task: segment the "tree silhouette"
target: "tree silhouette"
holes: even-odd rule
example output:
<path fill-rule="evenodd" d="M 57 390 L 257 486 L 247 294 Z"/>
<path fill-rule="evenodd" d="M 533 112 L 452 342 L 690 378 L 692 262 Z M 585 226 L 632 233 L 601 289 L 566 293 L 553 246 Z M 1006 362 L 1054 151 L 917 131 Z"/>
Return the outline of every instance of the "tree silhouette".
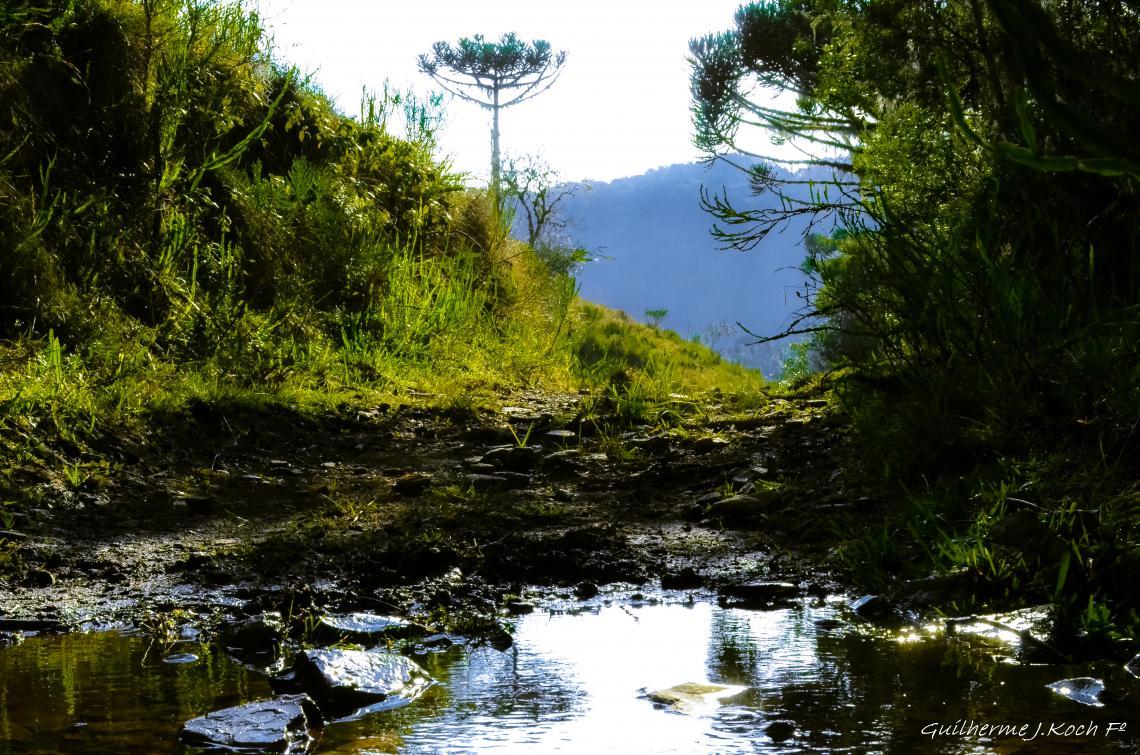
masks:
<path fill-rule="evenodd" d="M 556 80 L 566 59 L 565 51 L 554 52 L 548 42 L 539 39 L 527 44 L 513 33 L 506 33 L 496 42 L 487 42 L 482 35 L 460 39 L 456 45 L 441 41 L 433 45 L 431 54 L 419 55 L 419 70 L 429 75 L 448 92 L 492 111 L 491 146 L 491 187 L 498 194 L 500 173 L 500 110 L 521 103 L 547 90 Z"/>

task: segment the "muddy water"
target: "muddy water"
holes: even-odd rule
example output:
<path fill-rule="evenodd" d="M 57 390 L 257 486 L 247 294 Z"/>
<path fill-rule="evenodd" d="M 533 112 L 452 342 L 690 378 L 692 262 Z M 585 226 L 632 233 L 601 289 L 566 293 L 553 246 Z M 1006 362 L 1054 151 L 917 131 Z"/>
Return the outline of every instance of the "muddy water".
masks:
<path fill-rule="evenodd" d="M 406 708 L 332 724 L 320 732 L 315 752 L 358 753 L 568 752 L 573 753 L 932 752 L 1136 752 L 1135 729 L 1140 729 L 1140 682 L 1112 668 L 1037 666 L 1016 663 L 1007 650 L 921 633 L 904 638 L 870 631 L 850 621 L 836 604 L 811 604 L 765 612 L 723 609 L 713 605 L 640 605 L 630 602 L 573 613 L 536 613 L 520 619 L 511 650 L 457 648 L 416 657 L 441 683 Z M 177 728 L 189 717 L 271 694 L 263 676 L 193 642 L 157 649 L 144 638 L 109 632 L 29 638 L 17 646 L 0 648 L 0 753 L 135 753 L 200 752 L 177 743 Z M 746 692 L 686 715 L 656 706 L 642 694 L 688 681 L 746 685 Z M 1044 685 L 1064 677 L 1100 674 L 1120 700 L 1095 709 L 1057 696 Z M 1026 725 L 1026 738 L 1043 728 L 1035 739 L 967 737 L 952 730 L 959 719 L 977 723 Z M 795 737 L 776 743 L 764 730 L 777 719 L 795 721 Z M 172 653 L 193 653 L 197 661 L 176 664 L 163 661 Z M 1053 725 L 1086 726 L 1063 736 Z M 1127 724 L 1126 732 L 1109 731 L 1111 724 Z M 941 723 L 943 734 L 923 734 Z"/>

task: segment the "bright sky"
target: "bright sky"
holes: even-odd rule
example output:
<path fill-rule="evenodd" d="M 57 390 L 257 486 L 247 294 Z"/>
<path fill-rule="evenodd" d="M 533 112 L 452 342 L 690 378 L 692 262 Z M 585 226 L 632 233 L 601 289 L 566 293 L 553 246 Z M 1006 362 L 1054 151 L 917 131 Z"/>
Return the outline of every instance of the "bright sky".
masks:
<path fill-rule="evenodd" d="M 539 154 L 566 180 L 609 180 L 665 165 L 696 160 L 700 156 L 691 143 L 687 53 L 690 38 L 728 29 L 742 0 L 584 0 L 571 3 L 534 0 L 253 0 L 276 43 L 277 57 L 315 74 L 315 79 L 346 113 L 358 113 L 362 85 L 379 90 L 386 78 L 399 89 L 411 84 L 419 93 L 433 89 L 433 81 L 417 71 L 416 60 L 438 40 L 453 41 L 481 33 L 490 40 L 512 30 L 525 40 L 544 39 L 569 55 L 561 77 L 544 95 L 503 111 L 501 125 L 504 154 Z M 453 99 L 446 107 L 447 117 L 441 137 L 442 150 L 457 168 L 486 181 L 490 159 L 489 113 L 471 103 Z"/>

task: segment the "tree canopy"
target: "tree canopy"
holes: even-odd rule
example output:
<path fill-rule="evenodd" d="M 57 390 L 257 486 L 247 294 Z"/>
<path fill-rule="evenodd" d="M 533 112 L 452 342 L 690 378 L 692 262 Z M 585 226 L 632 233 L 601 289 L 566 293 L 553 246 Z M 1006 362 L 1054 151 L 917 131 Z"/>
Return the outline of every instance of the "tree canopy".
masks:
<path fill-rule="evenodd" d="M 491 186 L 497 190 L 500 173 L 500 110 L 526 101 L 547 90 L 558 78 L 566 59 L 565 51 L 555 52 L 547 41 L 537 40 L 529 43 L 508 32 L 497 42 L 489 42 L 481 35 L 460 39 L 456 45 L 441 41 L 434 44 L 430 55 L 424 54 L 419 57 L 419 69 L 430 76 L 450 93 L 492 111 Z"/>

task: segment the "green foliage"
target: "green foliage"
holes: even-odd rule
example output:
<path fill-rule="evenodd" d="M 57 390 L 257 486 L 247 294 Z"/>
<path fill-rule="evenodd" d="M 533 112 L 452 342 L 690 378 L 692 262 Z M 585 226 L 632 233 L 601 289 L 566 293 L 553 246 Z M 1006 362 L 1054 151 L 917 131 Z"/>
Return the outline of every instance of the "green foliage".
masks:
<path fill-rule="evenodd" d="M 816 354 L 840 371 L 840 399 L 860 432 L 867 463 L 886 478 L 931 486 L 932 507 L 906 505 L 885 535 L 859 538 L 866 556 L 897 549 L 890 537 L 913 528 L 915 543 L 930 543 L 926 561 L 934 569 L 966 566 L 998 586 L 1065 602 L 1073 615 L 1085 610 L 1091 583 L 1115 613 L 1136 605 L 1112 571 L 1135 575 L 1140 549 L 1131 497 L 1136 455 L 1135 418 L 1140 413 L 1138 241 L 1137 147 L 1127 136 L 1140 128 L 1140 23 L 1125 3 L 1054 3 L 1014 0 L 934 4 L 847 4 L 826 0 L 773 0 L 741 8 L 733 30 L 692 43 L 695 140 L 712 156 L 736 150 L 739 138 L 761 125 L 777 140 L 795 139 L 810 149 L 807 198 L 781 185 L 763 163 L 751 169 L 755 190 L 779 192 L 785 199 L 779 212 L 738 209 L 739 201 L 709 201 L 724 240 L 746 250 L 790 217 L 806 213 L 833 233 L 809 236 L 804 270 L 811 276 L 811 303 L 791 330 L 813 334 Z M 1058 464 L 1035 517 L 1010 511 L 986 489 L 996 458 L 1014 466 L 1036 456 L 1067 456 L 1068 472 Z M 1049 562 L 993 544 L 989 534 L 1010 519 L 1029 531 L 1047 528 L 1063 547 Z M 753 80 L 795 93 L 796 108 L 782 111 L 747 96 Z M 795 346 L 790 371 L 802 371 L 807 351 Z M 953 495 L 965 495 L 971 504 L 951 517 Z M 917 523 L 939 518 L 933 531 Z M 1089 571 L 1088 562 L 1114 565 Z"/>

